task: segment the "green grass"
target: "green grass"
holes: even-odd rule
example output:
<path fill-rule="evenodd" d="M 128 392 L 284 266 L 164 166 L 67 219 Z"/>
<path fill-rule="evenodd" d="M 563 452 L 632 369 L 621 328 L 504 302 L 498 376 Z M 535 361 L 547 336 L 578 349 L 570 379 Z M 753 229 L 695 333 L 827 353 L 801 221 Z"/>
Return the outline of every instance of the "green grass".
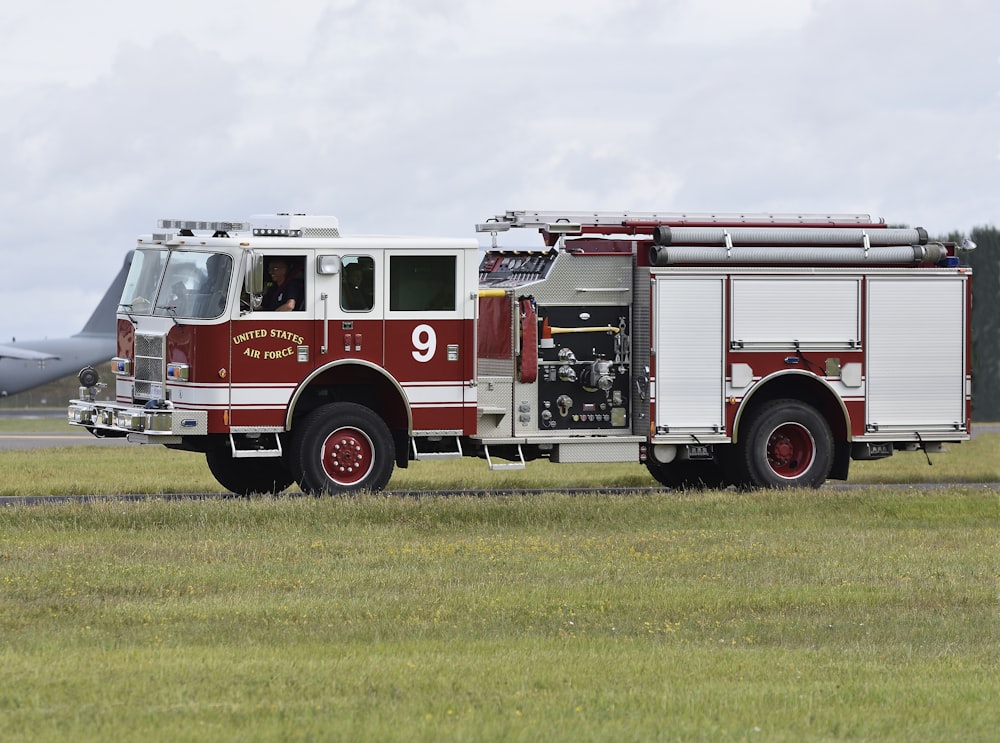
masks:
<path fill-rule="evenodd" d="M 100 453 L 72 448 L 0 453 L 0 463 L 25 474 L 14 482 L 0 482 L 0 495 L 89 492 L 95 482 L 121 483 L 100 492 L 221 492 L 205 465 L 203 455 L 165 450 L 161 446 L 135 446 Z M 526 471 L 488 472 L 483 460 L 464 459 L 460 460 L 412 463 L 406 471 L 397 469 L 389 487 L 397 489 L 429 489 L 469 487 L 507 489 L 602 485 L 608 487 L 651 487 L 657 485 L 641 465 L 631 463 L 554 465 L 546 461 L 530 463 Z M 851 483 L 1000 482 L 1000 433 L 984 433 L 965 443 L 947 445 L 947 452 L 926 456 L 921 452 L 896 452 L 891 458 L 868 462 L 851 462 Z M 28 418 L 0 418 L 0 436 L 28 432 L 51 433 L 83 433 L 69 426 L 61 416 Z"/>
<path fill-rule="evenodd" d="M 0 508 L 0 727 L 6 740 L 829 740 L 993 740 L 1000 723 L 1000 639 L 997 618 L 999 492 L 970 485 L 962 488 L 583 496 L 285 498 L 244 500 L 107 502 Z"/>
<path fill-rule="evenodd" d="M 1000 433 L 985 433 L 960 444 L 946 444 L 946 452 L 927 455 L 919 451 L 910 452 L 900 451 L 885 459 L 872 461 L 851 461 L 849 482 L 872 483 L 971 482 L 1000 482 Z"/>
<path fill-rule="evenodd" d="M 0 481 L 0 497 L 50 494 L 185 493 L 222 492 L 200 454 L 168 450 L 160 446 L 123 445 L 116 447 L 69 447 L 0 452 L 0 466 L 5 475 Z M 637 463 L 601 464 L 553 464 L 545 460 L 530 462 L 525 470 L 490 472 L 483 460 L 463 459 L 412 463 L 408 469 L 397 469 L 389 485 L 391 490 L 476 489 L 508 490 L 574 487 L 641 488 L 657 486 L 644 467 Z M 1000 482 L 1000 434 L 984 434 L 960 445 L 950 445 L 948 452 L 931 455 L 931 466 L 922 452 L 899 452 L 887 459 L 870 462 L 852 462 L 851 483 Z"/>
<path fill-rule="evenodd" d="M 966 483 L 962 486 L 741 493 L 719 491 L 586 496 L 392 497 L 107 501 L 30 506 L 9 498 L 0 509 L 0 728 L 4 741 L 353 740 L 993 740 L 1000 725 L 1000 610 L 1000 488 Z M 0 495 L 219 492 L 200 454 L 124 445 L 0 452 Z M 489 473 L 482 461 L 419 462 L 393 476 L 394 489 L 641 487 L 654 484 L 641 466 L 531 463 L 526 471 Z M 1000 482 L 1000 435 L 987 434 L 926 460 L 921 453 L 900 453 L 888 460 L 854 464 L 851 480 Z"/>

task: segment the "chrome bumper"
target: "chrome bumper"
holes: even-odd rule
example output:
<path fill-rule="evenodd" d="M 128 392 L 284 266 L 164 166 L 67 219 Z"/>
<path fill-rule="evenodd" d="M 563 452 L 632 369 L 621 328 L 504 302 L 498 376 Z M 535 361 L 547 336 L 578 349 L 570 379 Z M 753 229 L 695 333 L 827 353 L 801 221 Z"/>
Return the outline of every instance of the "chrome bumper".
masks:
<path fill-rule="evenodd" d="M 81 426 L 98 431 L 118 432 L 128 434 L 144 434 L 154 440 L 158 437 L 207 435 L 207 410 L 177 410 L 171 407 L 148 407 L 104 401 L 71 400 L 67 410 L 67 420 L 70 425 Z"/>

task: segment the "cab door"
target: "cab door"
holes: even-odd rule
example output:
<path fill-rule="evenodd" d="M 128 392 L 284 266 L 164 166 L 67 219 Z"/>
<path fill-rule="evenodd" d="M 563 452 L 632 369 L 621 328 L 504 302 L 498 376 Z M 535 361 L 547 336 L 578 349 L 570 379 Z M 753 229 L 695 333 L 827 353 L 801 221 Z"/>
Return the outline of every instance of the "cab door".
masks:
<path fill-rule="evenodd" d="M 344 360 L 363 361 L 381 367 L 384 361 L 383 310 L 382 281 L 384 260 L 380 250 L 374 247 L 345 245 L 344 249 L 336 252 L 324 252 L 318 257 L 317 290 L 319 298 L 317 340 L 319 347 L 319 367 Z"/>
<path fill-rule="evenodd" d="M 230 370 L 220 369 L 220 376 L 228 375 L 230 395 L 228 416 L 231 429 L 283 429 L 288 404 L 298 384 L 315 366 L 318 354 L 315 335 L 317 312 L 322 313 L 322 307 L 316 295 L 316 284 L 312 257 L 304 253 L 282 255 L 294 272 L 293 279 L 303 281 L 304 291 L 303 303 L 292 311 L 250 310 L 246 296 L 234 307 L 230 325 Z M 264 252 L 264 264 L 277 255 Z"/>
<path fill-rule="evenodd" d="M 418 249 L 400 249 L 386 251 L 385 298 L 385 367 L 401 385 L 408 398 L 412 414 L 414 432 L 457 434 L 475 431 L 476 398 L 474 385 L 475 307 L 471 289 L 477 286 L 476 272 L 478 263 L 464 248 L 422 247 Z"/>

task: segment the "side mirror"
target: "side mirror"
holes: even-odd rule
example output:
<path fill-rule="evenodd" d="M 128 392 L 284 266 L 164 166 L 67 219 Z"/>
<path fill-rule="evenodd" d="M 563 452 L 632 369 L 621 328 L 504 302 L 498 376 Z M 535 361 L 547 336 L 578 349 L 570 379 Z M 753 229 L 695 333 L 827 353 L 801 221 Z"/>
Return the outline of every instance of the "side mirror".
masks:
<path fill-rule="evenodd" d="M 243 288 L 240 301 L 240 311 L 241 315 L 257 310 L 261 306 L 263 291 L 263 256 L 257 254 L 251 250 L 245 250 L 243 256 Z"/>
<path fill-rule="evenodd" d="M 253 309 L 259 308 L 263 292 L 263 284 L 264 266 L 263 257 L 253 251 L 246 251 L 245 256 L 244 279 L 244 289 L 246 294 L 250 297 L 250 301 Z"/>

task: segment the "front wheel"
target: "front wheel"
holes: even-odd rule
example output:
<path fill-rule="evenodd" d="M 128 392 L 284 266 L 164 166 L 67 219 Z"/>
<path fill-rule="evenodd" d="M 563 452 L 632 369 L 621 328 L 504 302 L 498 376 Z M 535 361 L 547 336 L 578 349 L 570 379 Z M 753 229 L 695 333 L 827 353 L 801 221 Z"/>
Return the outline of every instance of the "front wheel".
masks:
<path fill-rule="evenodd" d="M 740 445 L 740 463 L 748 476 L 749 484 L 759 487 L 778 488 L 803 487 L 819 487 L 825 482 L 831 469 L 833 456 L 833 438 L 827 421 L 812 406 L 793 400 L 777 400 L 762 409 L 750 420 Z"/>
<path fill-rule="evenodd" d="M 301 435 L 293 437 L 301 476 L 300 485 L 304 491 L 315 494 L 341 494 L 364 490 L 375 491 L 382 490 L 387 484 L 393 471 L 395 452 L 392 436 L 385 422 L 372 410 L 356 403 L 340 402 L 326 405 L 310 413 L 302 422 Z"/>
<path fill-rule="evenodd" d="M 282 492 L 293 482 L 293 478 L 286 468 L 282 459 L 277 457 L 261 457 L 233 458 L 230 448 L 222 447 L 206 451 L 206 461 L 212 474 L 222 486 L 234 493 L 245 496 L 253 493 L 266 494 L 276 494 Z"/>

